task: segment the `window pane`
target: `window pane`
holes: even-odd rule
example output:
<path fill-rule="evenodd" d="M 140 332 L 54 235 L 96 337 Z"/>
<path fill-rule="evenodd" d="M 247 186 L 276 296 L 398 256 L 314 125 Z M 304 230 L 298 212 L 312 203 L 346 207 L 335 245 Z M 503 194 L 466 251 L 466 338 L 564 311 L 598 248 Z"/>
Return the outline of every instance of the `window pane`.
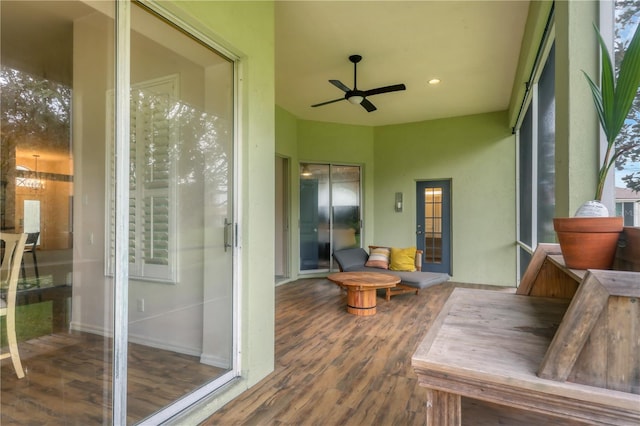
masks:
<path fill-rule="evenodd" d="M 522 277 L 526 271 L 533 256 L 523 249 L 519 247 L 518 249 L 519 257 L 520 270 L 519 271 L 520 275 L 518 276 Z"/>
<path fill-rule="evenodd" d="M 131 234 L 136 244 L 129 284 L 129 358 L 137 362 L 129 362 L 127 411 L 130 420 L 139 421 L 230 371 L 233 365 L 233 302 L 232 251 L 227 245 L 234 231 L 224 223 L 233 223 L 232 187 L 233 63 L 134 3 L 131 10 L 131 146 L 137 157 L 130 159 L 130 181 L 136 189 L 129 194 L 134 210 L 135 232 Z"/>
<path fill-rule="evenodd" d="M 93 2 L 91 6 L 79 1 L 1 1 L 0 6 L 1 23 L 0 116 L 2 123 L 1 165 L 2 197 L 0 202 L 2 232 L 39 232 L 35 249 L 24 253 L 25 273 L 21 276 L 16 317 L 19 355 L 25 372 L 25 378 L 18 378 L 11 363 L 3 362 L 1 370 L 0 423 L 8 424 L 107 424 L 111 421 L 112 321 L 113 315 L 112 282 L 104 273 L 104 252 L 105 144 L 111 123 L 106 120 L 107 92 L 113 89 L 114 49 L 114 1 Z"/>
<path fill-rule="evenodd" d="M 555 214 L 555 44 L 551 49 L 538 84 L 538 157 L 537 172 L 538 176 L 537 185 L 537 236 L 538 242 L 550 243 L 555 241 L 555 234 L 553 226 L 553 218 Z"/>
<path fill-rule="evenodd" d="M 424 227 L 424 258 L 427 263 L 442 263 L 442 228 L 442 223 L 443 219 L 442 214 L 442 206 L 443 200 L 442 196 L 443 188 L 439 187 L 430 187 L 425 189 L 424 198 L 425 210 Z"/>
<path fill-rule="evenodd" d="M 532 133 L 532 118 L 531 107 L 528 108 L 519 132 L 519 175 L 520 180 L 519 185 L 520 229 L 519 227 L 520 241 L 530 246 L 533 244 L 532 237 L 532 189 L 533 185 L 532 178 L 532 152 L 533 148 Z"/>
<path fill-rule="evenodd" d="M 640 147 L 637 143 L 637 139 L 640 132 L 640 95 L 636 95 L 630 114 L 616 142 L 617 148 L 632 146 L 632 148 L 625 151 L 616 162 L 615 178 L 616 196 L 616 201 L 620 202 L 627 201 L 640 203 L 640 164 Z M 616 67 L 620 64 L 624 52 L 640 22 L 640 1 L 615 0 L 615 19 L 614 28 L 615 34 L 614 47 Z M 640 209 L 628 211 L 624 221 L 627 226 L 640 226 Z"/>
<path fill-rule="evenodd" d="M 329 268 L 330 246 L 330 224 L 329 209 L 330 205 L 329 188 L 329 165 L 323 164 L 301 164 L 300 193 L 300 271 L 315 270 Z"/>
<path fill-rule="evenodd" d="M 360 168 L 356 166 L 331 166 L 332 180 L 332 194 L 333 226 L 333 250 L 352 247 L 360 247 Z"/>
<path fill-rule="evenodd" d="M 3 424 L 111 424 L 112 386 L 114 324 L 114 289 L 127 283 L 114 283 L 111 272 L 116 225 L 125 220 L 129 225 L 128 241 L 130 262 L 137 275 L 128 284 L 128 358 L 116 360 L 128 370 L 126 395 L 129 424 L 155 414 L 154 419 L 163 419 L 161 410 L 193 392 L 195 401 L 234 376 L 233 325 L 233 252 L 224 242 L 233 244 L 233 63 L 135 4 L 131 5 L 131 93 L 114 93 L 115 2 L 49 1 L 45 2 L 1 1 L 0 115 L 2 120 L 2 201 L 2 232 L 40 232 L 36 252 L 25 254 L 26 272 L 18 301 L 18 346 L 27 377 L 18 379 L 11 363 L 2 362 L 0 409 Z M 123 167 L 130 172 L 128 215 L 115 217 L 113 208 L 117 159 L 124 156 L 114 151 L 115 99 L 132 98 L 130 139 L 125 150 L 133 161 Z M 168 79 L 177 85 L 169 92 L 164 84 Z"/>

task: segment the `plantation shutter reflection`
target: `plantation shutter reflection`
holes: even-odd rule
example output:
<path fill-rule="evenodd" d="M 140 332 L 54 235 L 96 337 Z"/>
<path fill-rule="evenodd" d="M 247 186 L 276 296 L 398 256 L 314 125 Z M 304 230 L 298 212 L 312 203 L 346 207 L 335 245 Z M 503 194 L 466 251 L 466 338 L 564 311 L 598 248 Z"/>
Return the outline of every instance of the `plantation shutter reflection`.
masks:
<path fill-rule="evenodd" d="M 130 130 L 129 203 L 129 276 L 135 279 L 176 282 L 175 240 L 175 210 L 175 187 L 171 177 L 175 175 L 175 160 L 172 151 L 176 139 L 170 123 L 170 114 L 176 103 L 175 98 L 177 91 L 177 77 L 170 77 L 139 84 L 131 92 Z M 109 199 L 111 210 L 108 273 L 113 273 L 113 264 L 115 249 L 115 199 L 111 193 Z M 113 158 L 110 167 L 110 180 L 111 184 L 115 180 Z"/>
<path fill-rule="evenodd" d="M 142 238 L 142 248 L 143 252 L 141 258 L 144 262 L 143 269 L 147 265 L 169 265 L 169 241 L 171 237 L 169 221 L 171 162 L 169 152 L 171 140 L 168 116 L 170 105 L 170 98 L 168 94 L 155 94 L 146 96 L 148 102 L 141 103 L 144 127 L 142 134 L 144 138 L 144 157 L 141 161 L 144 165 L 143 210 L 141 217 L 144 222 Z"/>
<path fill-rule="evenodd" d="M 129 253 L 128 255 L 130 264 L 135 264 L 136 254 L 136 197 L 130 194 L 136 194 L 136 173 L 137 169 L 136 160 L 137 157 L 136 152 L 137 130 L 136 109 L 132 97 L 130 128 L 130 162 L 129 189 L 130 193 L 129 204 Z"/>
<path fill-rule="evenodd" d="M 144 260 L 146 264 L 168 265 L 169 248 L 168 244 L 169 238 L 168 197 L 147 197 L 145 200 L 145 222 L 143 246 L 144 248 Z"/>
<path fill-rule="evenodd" d="M 172 95 L 175 91 L 175 81 L 171 78 L 162 81 L 149 83 L 141 90 L 132 92 L 132 107 L 131 116 L 132 142 L 132 150 L 137 156 L 131 158 L 131 177 L 130 210 L 134 229 L 130 234 L 130 249 L 133 253 L 131 276 L 146 279 L 154 279 L 174 281 L 174 263 L 171 258 L 171 251 L 174 235 L 172 231 L 172 198 L 173 190 L 171 179 L 173 168 L 171 153 L 173 138 L 169 115 L 172 107 Z"/>

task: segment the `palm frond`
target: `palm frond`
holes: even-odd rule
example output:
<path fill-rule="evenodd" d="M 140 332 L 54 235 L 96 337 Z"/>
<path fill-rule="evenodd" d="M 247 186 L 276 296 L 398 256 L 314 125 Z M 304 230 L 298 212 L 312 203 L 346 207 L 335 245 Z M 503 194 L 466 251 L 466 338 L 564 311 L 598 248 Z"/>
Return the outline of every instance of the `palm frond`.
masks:
<path fill-rule="evenodd" d="M 625 121 L 629 114 L 640 85 L 640 24 L 636 29 L 633 37 L 627 49 L 620 65 L 617 82 L 610 54 L 602 37 L 597 27 L 594 25 L 601 52 L 601 76 L 600 87 L 583 71 L 589 85 L 600 124 L 607 138 L 607 148 L 602 166 L 599 170 L 599 177 L 596 192 L 596 201 L 601 199 L 605 180 L 610 168 L 620 154 L 615 152 L 615 141 L 621 131 Z"/>

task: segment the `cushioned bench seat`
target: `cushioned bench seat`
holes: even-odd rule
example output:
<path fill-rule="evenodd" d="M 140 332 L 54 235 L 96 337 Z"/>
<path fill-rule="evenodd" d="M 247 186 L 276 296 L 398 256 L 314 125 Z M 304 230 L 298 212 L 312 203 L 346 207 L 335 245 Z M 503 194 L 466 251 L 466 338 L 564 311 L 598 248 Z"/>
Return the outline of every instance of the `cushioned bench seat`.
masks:
<path fill-rule="evenodd" d="M 349 248 L 335 251 L 333 255 L 337 262 L 341 271 L 348 272 L 354 271 L 359 272 L 365 271 L 392 274 L 401 278 L 401 283 L 394 288 L 386 289 L 385 299 L 389 301 L 391 296 L 410 292 L 417 294 L 420 289 L 443 283 L 449 280 L 450 276 L 445 273 L 441 273 L 422 271 L 417 271 L 413 272 L 407 271 L 397 271 L 365 266 L 369 256 L 367 252 L 362 248 Z M 421 253 L 419 250 L 415 257 L 421 257 Z M 421 259 L 415 263 L 421 264 Z"/>

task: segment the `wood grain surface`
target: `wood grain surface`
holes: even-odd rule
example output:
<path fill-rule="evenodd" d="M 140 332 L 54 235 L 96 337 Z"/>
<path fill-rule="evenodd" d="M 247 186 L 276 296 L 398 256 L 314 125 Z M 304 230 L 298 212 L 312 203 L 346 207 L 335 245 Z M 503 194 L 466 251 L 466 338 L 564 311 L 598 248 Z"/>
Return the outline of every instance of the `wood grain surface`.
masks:
<path fill-rule="evenodd" d="M 326 279 L 306 279 L 276 287 L 276 370 L 265 379 L 236 398 L 206 420 L 201 425 L 320 425 L 324 426 L 343 425 L 398 425 L 405 426 L 424 425 L 427 413 L 428 391 L 418 384 L 418 379 L 411 365 L 411 357 L 454 287 L 461 285 L 450 282 L 424 289 L 418 295 L 410 294 L 397 296 L 387 303 L 379 296 L 377 316 L 359 317 L 348 314 L 344 309 L 346 294 Z M 461 409 L 465 426 L 538 426 L 543 425 L 576 426 L 584 423 L 509 408 L 468 398 L 462 398 Z M 491 289 L 512 294 L 516 289 L 471 285 L 469 287 Z"/>

